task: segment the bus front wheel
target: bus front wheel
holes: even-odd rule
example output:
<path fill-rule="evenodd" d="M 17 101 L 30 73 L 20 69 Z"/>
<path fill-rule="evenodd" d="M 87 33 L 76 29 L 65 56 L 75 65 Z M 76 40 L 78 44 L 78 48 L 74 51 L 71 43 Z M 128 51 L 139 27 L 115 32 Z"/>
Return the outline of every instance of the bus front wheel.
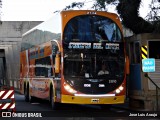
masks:
<path fill-rule="evenodd" d="M 27 87 L 26 86 L 24 90 L 26 91 L 24 91 L 25 101 L 28 102 L 29 102 L 29 88 Z"/>
<path fill-rule="evenodd" d="M 52 88 L 50 91 L 50 103 L 53 110 L 56 110 L 57 108 L 57 104 L 59 103 L 56 103 L 54 99 L 55 99 L 55 96 Z"/>

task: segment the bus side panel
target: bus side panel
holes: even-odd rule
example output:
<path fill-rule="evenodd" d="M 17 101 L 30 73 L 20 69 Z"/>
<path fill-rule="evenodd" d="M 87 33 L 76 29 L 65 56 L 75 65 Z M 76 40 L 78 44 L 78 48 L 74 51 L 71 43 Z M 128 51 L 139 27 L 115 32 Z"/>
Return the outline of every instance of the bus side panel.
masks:
<path fill-rule="evenodd" d="M 49 78 L 32 78 L 34 79 L 30 79 L 30 92 L 31 96 L 34 96 L 38 98 L 47 99 L 49 98 L 49 94 L 50 90 L 49 92 L 50 83 L 51 79 Z"/>
<path fill-rule="evenodd" d="M 45 45 L 44 50 L 44 56 L 48 56 L 52 54 L 52 47 L 51 49 L 52 45 L 51 47 L 51 42 L 48 42 L 43 45 Z"/>
<path fill-rule="evenodd" d="M 35 75 L 35 60 L 33 59 L 34 60 L 30 60 L 29 63 L 29 78 L 33 78 Z"/>
<path fill-rule="evenodd" d="M 30 95 L 33 96 L 38 97 L 36 98 L 48 99 L 49 101 L 50 97 L 50 90 L 52 89 L 55 93 L 56 89 L 55 83 L 53 83 L 53 78 L 51 78 L 51 73 L 48 73 L 44 76 L 38 75 L 40 74 L 36 75 L 36 60 L 39 60 L 47 57 L 50 56 L 50 60 L 52 68 L 53 71 L 54 69 L 54 68 L 52 60 L 52 49 L 51 42 L 47 42 L 38 46 L 36 47 L 38 47 L 38 51 L 35 58 L 31 59 L 30 62 L 30 75 L 29 73 L 30 77 Z M 54 88 L 51 88 L 52 86 Z M 39 63 L 42 64 L 44 63 Z M 54 76 L 54 73 L 53 74 Z"/>
<path fill-rule="evenodd" d="M 57 102 L 61 102 L 61 79 L 54 79 L 54 86 L 55 90 L 54 88 L 55 92 L 54 90 L 55 94 L 55 101 Z"/>

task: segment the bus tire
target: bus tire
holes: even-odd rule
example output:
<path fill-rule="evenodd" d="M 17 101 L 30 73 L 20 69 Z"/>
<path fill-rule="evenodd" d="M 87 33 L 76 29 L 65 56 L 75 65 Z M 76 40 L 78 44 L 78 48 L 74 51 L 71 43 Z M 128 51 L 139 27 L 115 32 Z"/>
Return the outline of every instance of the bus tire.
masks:
<path fill-rule="evenodd" d="M 29 102 L 32 103 L 35 101 L 35 97 L 29 95 Z"/>
<path fill-rule="evenodd" d="M 52 88 L 50 91 L 50 100 L 51 108 L 54 110 L 58 109 L 57 108 L 57 104 L 59 104 L 55 102 L 54 99 L 55 98 L 54 93 Z"/>
<path fill-rule="evenodd" d="M 29 102 L 29 90 L 28 85 L 27 88 L 26 86 L 24 90 L 26 91 L 24 91 L 25 101 L 28 102 Z"/>

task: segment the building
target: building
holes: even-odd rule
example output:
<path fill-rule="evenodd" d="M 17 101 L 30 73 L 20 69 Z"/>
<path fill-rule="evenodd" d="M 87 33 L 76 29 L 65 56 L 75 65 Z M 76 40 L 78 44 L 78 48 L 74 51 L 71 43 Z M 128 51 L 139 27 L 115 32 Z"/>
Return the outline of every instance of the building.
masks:
<path fill-rule="evenodd" d="M 22 35 L 23 34 L 32 28 L 36 26 L 42 22 L 43 21 L 2 21 L 0 24 L 0 72 L 0 83 L 3 84 L 13 86 L 16 88 L 18 88 L 19 72 L 19 62 L 20 58 L 19 55 L 21 47 Z"/>

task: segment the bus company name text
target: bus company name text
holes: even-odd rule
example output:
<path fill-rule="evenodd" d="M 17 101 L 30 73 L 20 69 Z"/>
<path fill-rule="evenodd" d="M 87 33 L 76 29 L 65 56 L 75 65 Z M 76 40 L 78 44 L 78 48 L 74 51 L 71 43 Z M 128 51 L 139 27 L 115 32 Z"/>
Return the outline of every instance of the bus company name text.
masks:
<path fill-rule="evenodd" d="M 91 43 L 80 43 L 70 42 L 68 48 L 71 49 L 110 49 L 119 50 L 120 48 L 118 43 L 106 43 L 105 46 L 102 46 L 102 43 L 93 43 L 93 47 Z"/>
<path fill-rule="evenodd" d="M 30 49 L 30 51 L 29 54 L 30 52 L 29 57 L 31 59 L 35 59 L 39 57 L 43 57 L 44 55 L 44 46 L 40 46 L 38 49 L 38 47 L 36 48 Z M 39 52 L 38 53 L 38 51 L 39 51 Z"/>

